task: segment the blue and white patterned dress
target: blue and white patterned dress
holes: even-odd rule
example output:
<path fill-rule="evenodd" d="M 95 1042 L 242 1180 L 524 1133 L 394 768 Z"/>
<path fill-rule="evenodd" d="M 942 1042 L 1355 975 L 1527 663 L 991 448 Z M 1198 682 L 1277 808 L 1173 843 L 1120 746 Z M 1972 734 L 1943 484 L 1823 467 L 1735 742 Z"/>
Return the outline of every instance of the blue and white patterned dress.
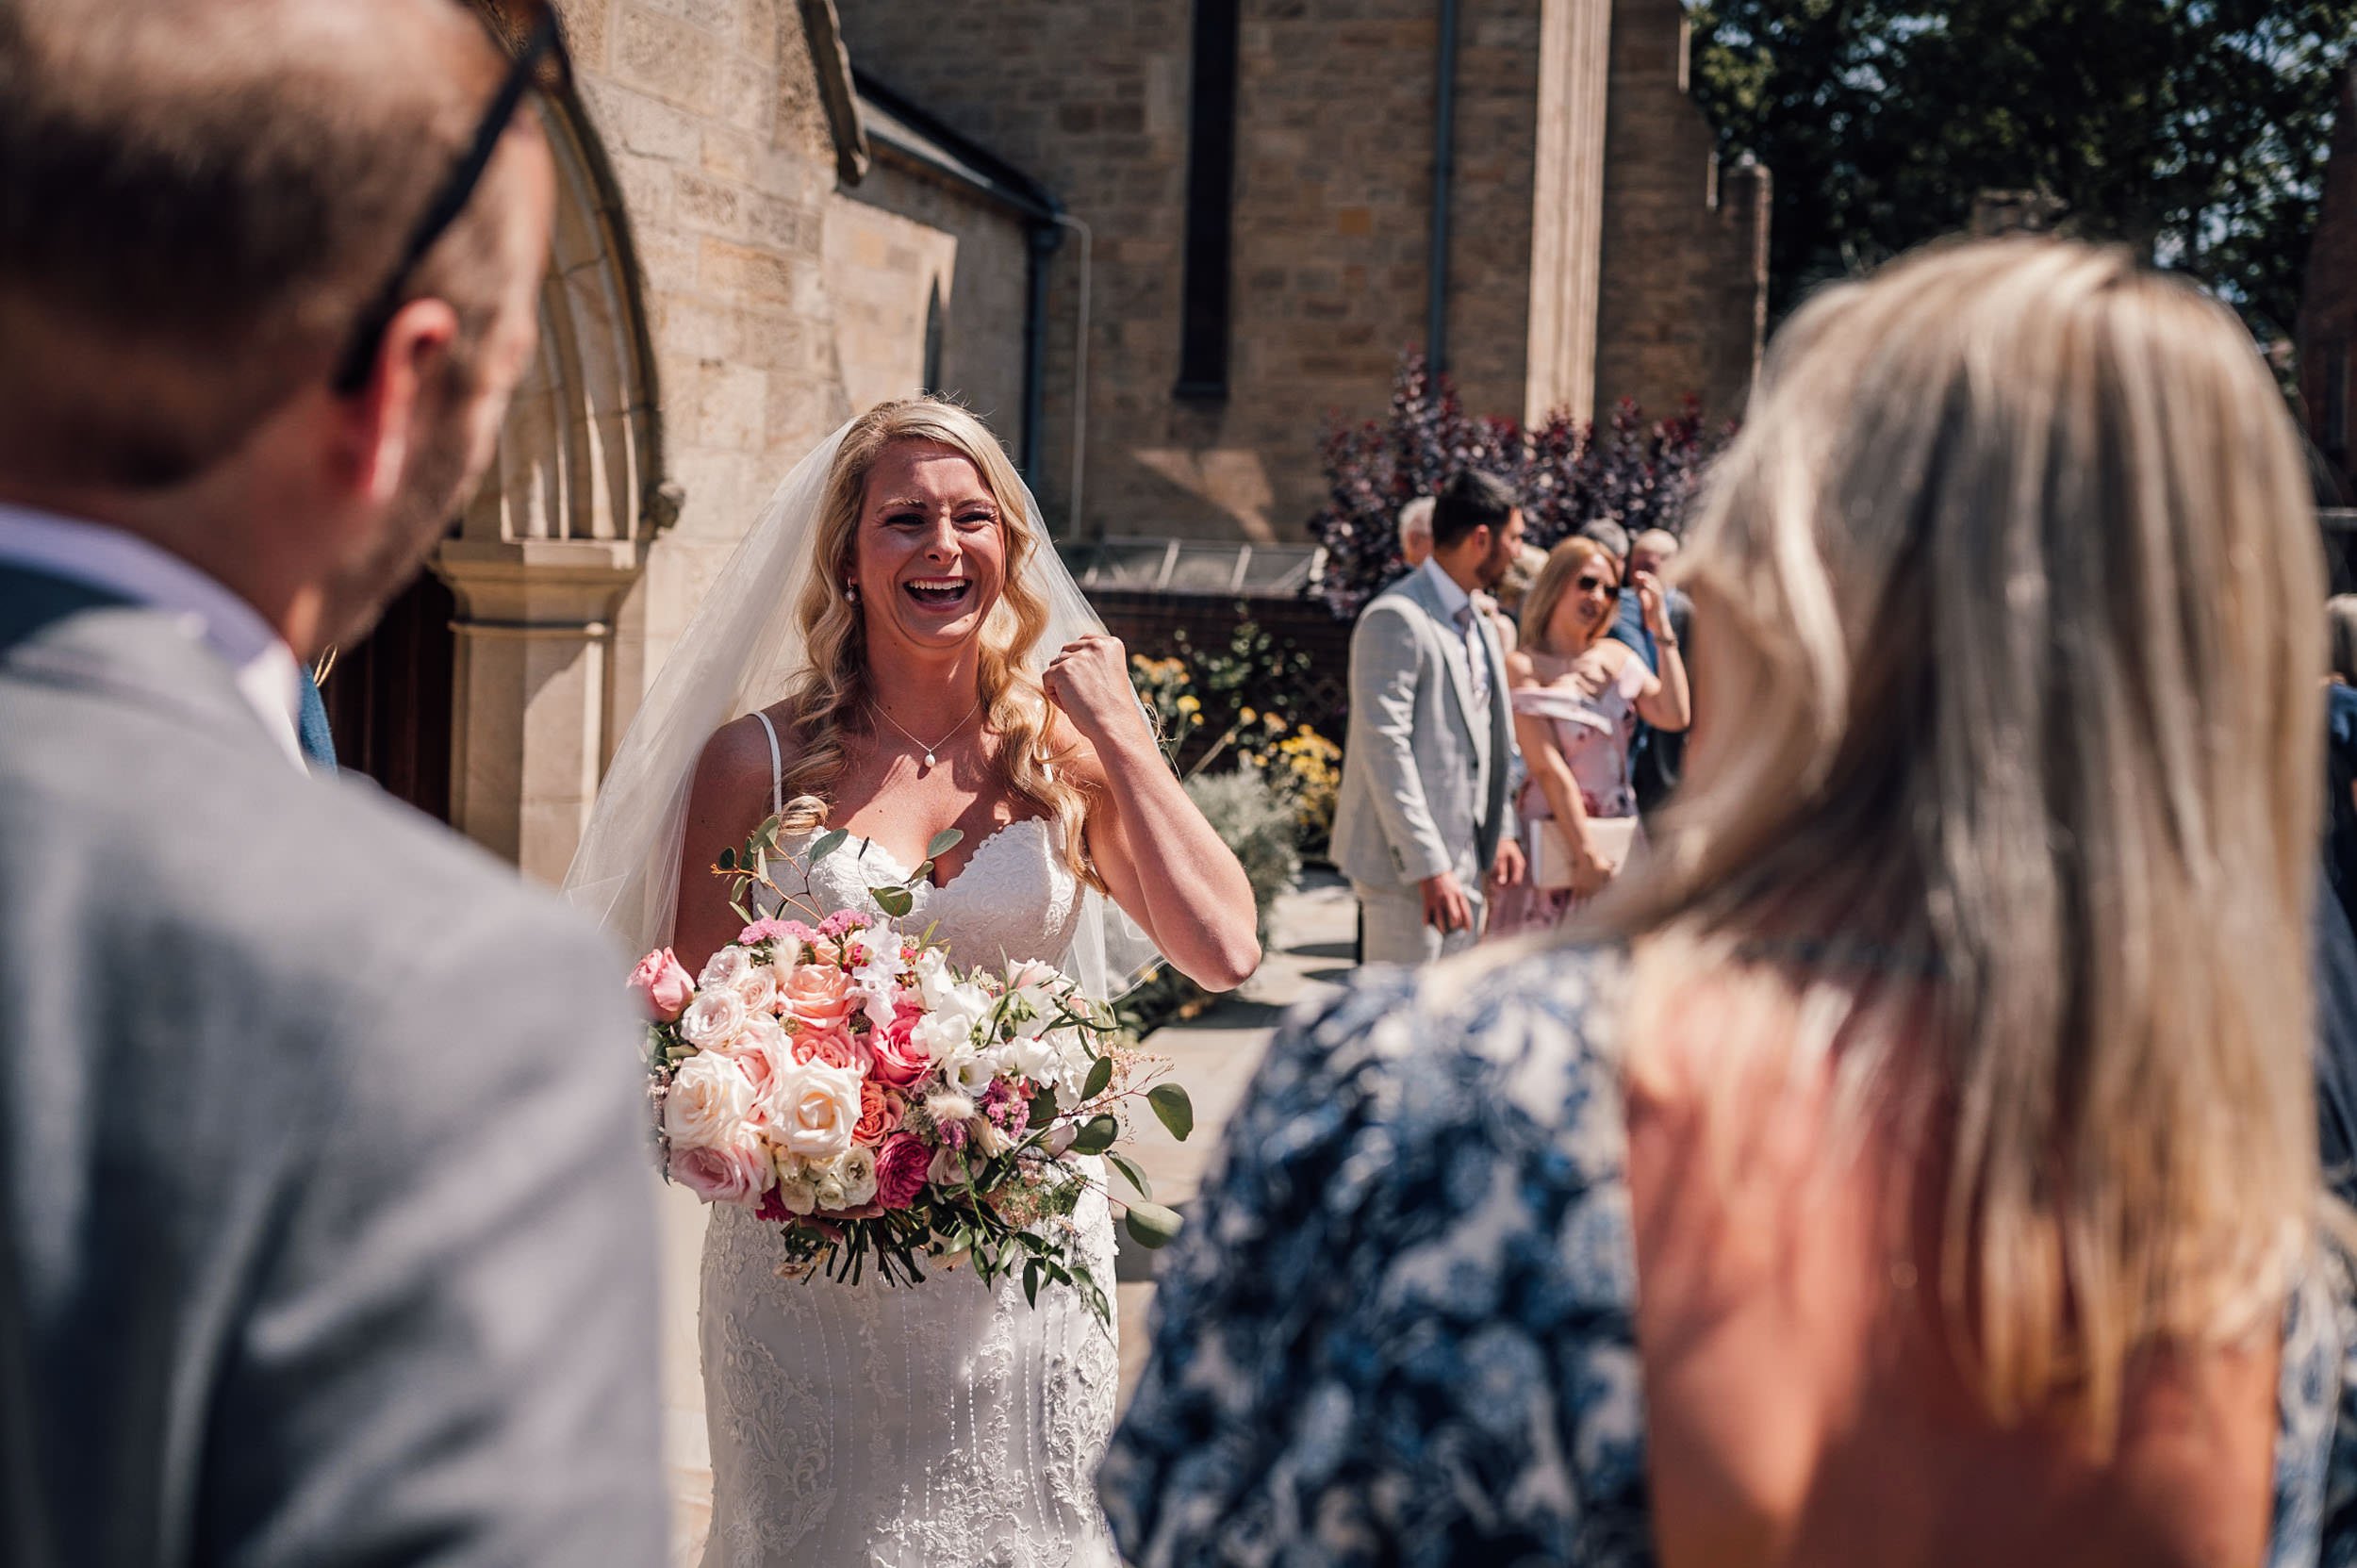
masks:
<path fill-rule="evenodd" d="M 1211 1564 L 1573 1565 L 1626 1568 L 1653 1564 L 1623 1105 L 1608 1039 L 1623 966 L 1609 951 L 1560 950 L 1520 961 L 1449 997 L 1450 972 L 1371 971 L 1335 1003 L 1280 1032 L 1159 1286 L 1151 1361 L 1099 1478 L 1116 1538 L 1138 1568 Z M 2270 1568 L 2357 1565 L 2357 1322 L 2343 1264 L 2318 1263 L 2290 1302 L 2283 1350 Z"/>

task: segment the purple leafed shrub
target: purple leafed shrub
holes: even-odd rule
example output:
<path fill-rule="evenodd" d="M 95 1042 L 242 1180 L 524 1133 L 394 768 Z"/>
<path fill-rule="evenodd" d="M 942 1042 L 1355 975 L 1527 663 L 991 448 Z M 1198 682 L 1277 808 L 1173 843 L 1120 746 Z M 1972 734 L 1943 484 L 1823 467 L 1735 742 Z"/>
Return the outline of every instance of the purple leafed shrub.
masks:
<path fill-rule="evenodd" d="M 1509 419 L 1468 416 L 1447 374 L 1431 372 L 1422 355 L 1404 355 L 1394 380 L 1389 419 L 1330 427 L 1320 444 L 1329 498 L 1308 526 L 1327 553 L 1323 574 L 1310 589 L 1339 619 L 1354 619 L 1368 599 L 1402 573 L 1396 525 L 1398 511 L 1413 497 L 1434 493 L 1459 469 L 1477 468 L 1498 474 L 1523 496 L 1528 539 L 1546 549 L 1597 519 L 1613 520 L 1633 534 L 1654 526 L 1681 534 L 1706 463 L 1733 432 L 1733 424 L 1706 427 L 1699 401 L 1689 396 L 1678 415 L 1650 423 L 1634 402 L 1623 401 L 1602 428 L 1558 413 L 1528 430 Z"/>

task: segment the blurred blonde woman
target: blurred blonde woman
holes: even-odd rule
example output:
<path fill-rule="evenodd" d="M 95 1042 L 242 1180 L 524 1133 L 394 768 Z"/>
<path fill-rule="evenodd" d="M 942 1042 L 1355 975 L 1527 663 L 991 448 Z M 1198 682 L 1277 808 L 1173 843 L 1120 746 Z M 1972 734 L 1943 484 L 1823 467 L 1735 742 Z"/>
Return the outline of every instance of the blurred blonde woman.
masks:
<path fill-rule="evenodd" d="M 1133 1560 L 1763 1565 L 2280 1565 L 2348 1562 L 2357 1548 L 2349 1283 L 2319 1200 L 2306 953 L 2316 801 L 2320 553 L 2293 429 L 2261 358 L 2230 311 L 2122 253 L 2041 239 L 1935 249 L 1811 302 L 1781 334 L 1748 423 L 1716 472 L 1681 577 L 1713 633 L 1697 651 L 1714 708 L 1641 868 L 1597 905 L 1577 939 L 1477 952 L 1423 976 L 1376 976 L 1278 1038 L 1158 1291 L 1155 1352 L 1104 1472 L 1117 1537 Z"/>
<path fill-rule="evenodd" d="M 1551 927 L 1609 883 L 1635 842 L 1638 811 L 1629 760 L 1640 721 L 1662 731 L 1683 732 L 1691 718 L 1688 677 L 1659 583 L 1649 572 L 1634 574 L 1644 623 L 1655 638 L 1661 666 L 1657 676 L 1632 646 L 1610 637 L 1623 590 L 1620 563 L 1598 543 L 1584 536 L 1564 540 L 1549 553 L 1522 606 L 1523 645 L 1506 660 L 1515 735 L 1527 773 L 1517 801 L 1525 858 L 1534 873 L 1498 893 L 1490 931 L 1494 937 Z"/>

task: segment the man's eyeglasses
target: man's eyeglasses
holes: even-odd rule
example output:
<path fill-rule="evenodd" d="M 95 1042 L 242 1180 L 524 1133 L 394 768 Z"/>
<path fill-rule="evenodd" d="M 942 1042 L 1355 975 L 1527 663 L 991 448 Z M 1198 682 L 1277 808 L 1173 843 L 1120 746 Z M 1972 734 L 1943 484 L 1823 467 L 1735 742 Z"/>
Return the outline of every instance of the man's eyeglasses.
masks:
<path fill-rule="evenodd" d="M 506 22 L 520 37 L 511 68 L 481 121 L 469 146 L 444 178 L 407 238 L 399 262 L 355 322 L 353 333 L 338 361 L 331 386 L 339 396 L 351 396 L 367 383 L 385 332 L 401 306 L 416 268 L 467 208 L 525 92 L 535 87 L 552 91 L 568 79 L 571 68 L 551 0 L 507 0 L 502 9 Z"/>

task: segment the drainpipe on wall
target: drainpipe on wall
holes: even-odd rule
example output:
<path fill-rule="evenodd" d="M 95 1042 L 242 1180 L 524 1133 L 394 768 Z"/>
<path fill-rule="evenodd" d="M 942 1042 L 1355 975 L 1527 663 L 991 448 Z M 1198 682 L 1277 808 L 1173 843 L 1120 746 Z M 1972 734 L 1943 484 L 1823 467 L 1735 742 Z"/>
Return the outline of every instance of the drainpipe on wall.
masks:
<path fill-rule="evenodd" d="M 1450 227 L 1450 200 L 1453 165 L 1453 124 L 1457 68 L 1458 0 L 1441 0 L 1438 30 L 1433 190 L 1428 281 L 1426 359 L 1434 372 L 1446 368 L 1446 308 Z"/>
<path fill-rule="evenodd" d="M 1059 211 L 1055 222 L 1078 232 L 1080 238 L 1080 263 L 1073 392 L 1072 465 L 1068 508 L 1067 538 L 1077 541 L 1082 537 L 1082 503 L 1088 415 L 1087 388 L 1091 311 L 1091 283 L 1093 235 L 1084 222 Z"/>
<path fill-rule="evenodd" d="M 1049 259 L 1063 239 L 1054 218 L 1031 223 L 1027 231 L 1027 298 L 1025 317 L 1023 369 L 1023 425 L 1018 462 L 1026 482 L 1037 487 L 1043 443 Z"/>

